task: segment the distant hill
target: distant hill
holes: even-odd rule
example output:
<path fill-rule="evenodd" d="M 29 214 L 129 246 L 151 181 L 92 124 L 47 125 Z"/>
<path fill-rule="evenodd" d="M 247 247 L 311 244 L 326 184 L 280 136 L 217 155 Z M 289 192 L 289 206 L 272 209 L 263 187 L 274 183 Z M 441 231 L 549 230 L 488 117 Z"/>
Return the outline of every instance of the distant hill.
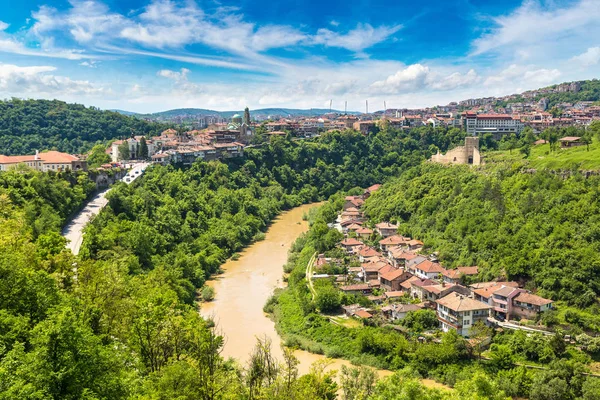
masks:
<path fill-rule="evenodd" d="M 132 134 L 154 136 L 168 128 L 167 124 L 147 121 L 120 113 L 111 111 L 104 111 L 94 107 L 88 107 L 78 104 L 71 104 L 57 100 L 27 100 L 13 99 L 0 102 L 0 154 L 9 155 L 32 154 L 37 150 L 55 150 L 71 153 L 80 153 L 88 151 L 96 143 L 106 143 L 112 139 L 127 137 Z"/>
<path fill-rule="evenodd" d="M 219 111 L 206 109 L 192 108 L 182 108 L 147 114 L 142 114 L 119 110 L 112 110 L 125 115 L 134 115 L 138 117 L 143 118 L 162 120 L 170 120 L 176 118 L 181 118 L 203 116 L 219 116 L 223 118 L 229 118 L 236 114 L 243 115 L 243 110 L 231 111 Z M 267 108 L 263 109 L 250 110 L 252 116 L 264 118 L 271 116 L 275 117 L 298 116 L 319 116 L 330 112 L 330 109 L 300 109 L 278 108 Z M 348 114 L 360 114 L 359 112 L 349 111 Z M 343 113 L 337 110 L 331 110 L 331 112 L 338 113 Z"/>

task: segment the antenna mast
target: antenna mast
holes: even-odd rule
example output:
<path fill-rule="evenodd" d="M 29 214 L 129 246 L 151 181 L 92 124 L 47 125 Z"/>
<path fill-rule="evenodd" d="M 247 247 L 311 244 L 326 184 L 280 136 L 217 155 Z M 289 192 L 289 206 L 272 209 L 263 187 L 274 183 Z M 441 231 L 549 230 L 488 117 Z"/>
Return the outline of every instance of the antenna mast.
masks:
<path fill-rule="evenodd" d="M 330 99 L 330 104 L 329 111 L 331 114 L 332 110 L 332 99 Z"/>
<path fill-rule="evenodd" d="M 368 114 L 368 100 L 366 100 L 366 114 Z"/>

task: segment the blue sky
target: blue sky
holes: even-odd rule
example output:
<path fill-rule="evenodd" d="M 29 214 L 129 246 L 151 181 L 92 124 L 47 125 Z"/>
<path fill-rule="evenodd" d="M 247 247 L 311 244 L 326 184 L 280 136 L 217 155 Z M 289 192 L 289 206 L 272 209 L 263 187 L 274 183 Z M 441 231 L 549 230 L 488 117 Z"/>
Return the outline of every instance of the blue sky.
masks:
<path fill-rule="evenodd" d="M 253 0 L 197 1 L 38 0 L 34 1 L 0 0 L 0 97 L 54 98 L 101 107 L 150 112 L 182 107 L 210 108 L 220 110 L 273 107 L 326 108 L 332 99 L 334 108 L 343 109 L 344 100 L 352 110 L 363 110 L 367 99 L 371 110 L 383 108 L 384 100 L 389 108 L 432 106 L 472 97 L 510 94 L 559 82 L 600 77 L 600 0 L 558 0 L 492 1 L 488 0 L 370 1 L 311 0 L 302 2 Z"/>

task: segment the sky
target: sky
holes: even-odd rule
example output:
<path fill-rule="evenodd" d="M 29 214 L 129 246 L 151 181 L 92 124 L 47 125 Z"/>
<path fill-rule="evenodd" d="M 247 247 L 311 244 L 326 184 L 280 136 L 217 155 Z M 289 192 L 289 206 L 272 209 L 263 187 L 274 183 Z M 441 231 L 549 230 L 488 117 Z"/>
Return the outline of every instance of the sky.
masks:
<path fill-rule="evenodd" d="M 386 108 L 411 108 L 439 105 L 473 97 L 506 95 L 561 82 L 600 78 L 600 0 L 430 0 L 426 1 L 402 0 L 304 0 L 201 0 L 0 0 L 0 98 L 51 98 L 109 109 L 119 109 L 145 113 L 185 107 L 232 110 L 274 107 L 311 108 L 333 108 L 363 111 L 368 100 L 370 112 Z"/>

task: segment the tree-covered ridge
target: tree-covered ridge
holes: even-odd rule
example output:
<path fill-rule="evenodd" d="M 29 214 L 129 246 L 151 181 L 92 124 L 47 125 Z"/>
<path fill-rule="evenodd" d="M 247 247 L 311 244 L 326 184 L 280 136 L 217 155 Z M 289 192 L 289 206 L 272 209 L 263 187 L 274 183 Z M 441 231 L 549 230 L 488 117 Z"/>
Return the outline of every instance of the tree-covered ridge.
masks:
<path fill-rule="evenodd" d="M 165 129 L 165 125 L 151 122 L 109 111 L 103 111 L 94 107 L 87 107 L 77 104 L 70 104 L 56 100 L 28 100 L 13 99 L 0 102 L 0 154 L 10 155 L 25 154 L 30 154 L 37 150 L 53 149 L 70 153 L 81 153 L 89 150 L 95 143 L 105 143 L 112 139 L 128 137 L 133 133 L 137 135 L 156 135 Z"/>
<path fill-rule="evenodd" d="M 596 305 L 600 290 L 600 192 L 598 188 L 600 177 L 585 178 L 577 174 L 565 179 L 549 172 L 525 173 L 519 164 L 496 166 L 479 170 L 460 166 L 448 167 L 430 164 L 423 164 L 386 185 L 366 202 L 365 211 L 373 220 L 399 220 L 399 232 L 422 239 L 431 251 L 438 251 L 441 261 L 449 267 L 463 265 L 479 265 L 485 278 L 503 277 L 527 282 L 527 287 L 540 290 L 542 294 L 581 307 Z"/>

